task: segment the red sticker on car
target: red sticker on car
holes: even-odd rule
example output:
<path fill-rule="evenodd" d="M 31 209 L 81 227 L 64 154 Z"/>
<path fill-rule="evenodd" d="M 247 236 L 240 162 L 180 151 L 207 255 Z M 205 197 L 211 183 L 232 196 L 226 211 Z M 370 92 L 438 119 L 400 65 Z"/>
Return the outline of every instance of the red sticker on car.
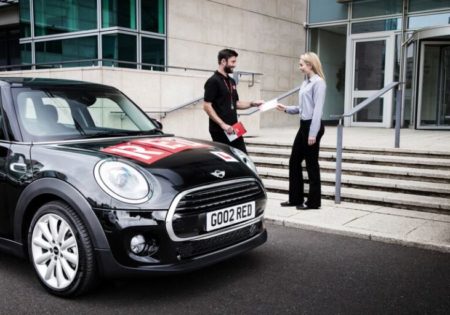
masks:
<path fill-rule="evenodd" d="M 162 138 L 160 139 L 139 139 L 116 145 L 104 148 L 100 151 L 108 153 L 133 159 L 147 164 L 151 164 L 159 160 L 167 157 L 179 152 L 190 149 L 205 148 L 211 147 L 208 145 L 178 138 Z"/>

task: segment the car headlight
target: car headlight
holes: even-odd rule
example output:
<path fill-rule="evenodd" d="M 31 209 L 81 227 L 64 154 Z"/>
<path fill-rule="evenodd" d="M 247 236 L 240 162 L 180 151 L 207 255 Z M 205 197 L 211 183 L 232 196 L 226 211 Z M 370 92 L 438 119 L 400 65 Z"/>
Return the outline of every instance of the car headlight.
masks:
<path fill-rule="evenodd" d="M 137 204 L 142 203 L 150 199 L 152 195 L 152 188 L 142 173 L 135 168 L 123 162 L 108 160 L 102 160 L 96 166 L 94 172 L 97 182 L 104 191 L 114 198 L 127 203 Z"/>
<path fill-rule="evenodd" d="M 257 170 L 255 165 L 248 155 L 242 151 L 233 147 L 231 147 L 232 152 L 256 174 L 258 175 Z"/>

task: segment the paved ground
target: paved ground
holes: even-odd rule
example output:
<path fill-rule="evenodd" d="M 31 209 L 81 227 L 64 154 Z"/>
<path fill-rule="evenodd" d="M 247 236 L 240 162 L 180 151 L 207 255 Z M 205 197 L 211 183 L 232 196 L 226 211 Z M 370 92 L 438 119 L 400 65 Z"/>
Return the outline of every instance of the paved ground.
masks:
<path fill-rule="evenodd" d="M 437 131 L 405 129 L 401 129 L 400 140 L 400 150 L 407 150 L 433 152 L 450 152 L 450 130 Z M 385 148 L 394 148 L 395 129 L 378 128 L 344 127 L 343 136 L 343 147 Z M 292 144 L 299 127 L 284 127 L 282 128 L 261 128 L 256 138 L 260 138 L 277 141 L 279 143 L 283 143 Z M 329 146 L 336 146 L 336 137 L 337 127 L 325 126 L 326 130 L 321 142 L 322 145 Z"/>
<path fill-rule="evenodd" d="M 305 229 L 369 239 L 384 242 L 418 247 L 450 253 L 450 215 L 439 214 L 369 205 L 344 202 L 338 205 L 331 200 L 322 200 L 322 207 L 318 210 L 299 211 L 292 207 L 281 207 L 279 202 L 287 200 L 287 195 L 268 193 L 268 204 L 266 208 L 266 218 L 277 224 Z"/>
<path fill-rule="evenodd" d="M 0 255 L 0 314 L 199 314 L 450 314 L 450 255 L 437 252 L 309 231 L 268 224 L 269 240 L 264 246 L 225 262 L 190 274 L 152 279 L 140 279 L 106 282 L 89 295 L 73 300 L 65 300 L 48 295 L 39 285 L 27 263 L 7 255 Z"/>

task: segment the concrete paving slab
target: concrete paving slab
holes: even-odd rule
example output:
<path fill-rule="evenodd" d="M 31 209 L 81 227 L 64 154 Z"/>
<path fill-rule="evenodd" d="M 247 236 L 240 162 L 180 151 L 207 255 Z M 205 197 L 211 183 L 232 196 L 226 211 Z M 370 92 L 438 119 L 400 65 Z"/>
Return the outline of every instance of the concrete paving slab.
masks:
<path fill-rule="evenodd" d="M 418 241 L 423 241 L 437 243 L 446 244 L 450 244 L 450 224 L 443 222 L 431 221 L 433 222 L 427 222 L 416 229 L 407 234 L 407 240 Z"/>
<path fill-rule="evenodd" d="M 405 237 L 408 233 L 426 223 L 426 220 L 413 218 L 401 217 L 384 214 L 374 213 L 355 220 L 345 225 L 351 228 L 357 229 L 361 229 L 374 232 L 382 233 L 388 235 L 393 235 L 403 237 Z"/>
<path fill-rule="evenodd" d="M 340 226 L 370 214 L 370 212 L 354 210 L 342 208 L 323 208 L 319 210 L 298 211 L 298 213 L 293 216 L 289 218 L 292 222 L 313 223 L 319 225 L 336 225 Z"/>
<path fill-rule="evenodd" d="M 374 212 L 385 214 L 400 216 L 405 217 L 422 219 L 429 220 L 436 220 L 438 216 L 447 217 L 450 223 L 450 216 L 436 214 L 434 213 L 425 212 L 410 210 L 393 208 L 389 207 L 380 207 L 376 209 L 375 208 Z"/>

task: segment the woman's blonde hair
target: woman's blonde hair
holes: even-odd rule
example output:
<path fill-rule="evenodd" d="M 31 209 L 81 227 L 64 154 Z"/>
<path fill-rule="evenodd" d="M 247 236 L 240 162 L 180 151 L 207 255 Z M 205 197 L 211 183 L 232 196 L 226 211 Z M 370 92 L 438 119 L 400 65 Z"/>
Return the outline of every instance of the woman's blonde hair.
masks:
<path fill-rule="evenodd" d="M 303 54 L 300 57 L 306 64 L 311 66 L 313 71 L 323 79 L 325 80 L 325 77 L 323 72 L 322 65 L 318 56 L 313 52 L 307 52 Z"/>

